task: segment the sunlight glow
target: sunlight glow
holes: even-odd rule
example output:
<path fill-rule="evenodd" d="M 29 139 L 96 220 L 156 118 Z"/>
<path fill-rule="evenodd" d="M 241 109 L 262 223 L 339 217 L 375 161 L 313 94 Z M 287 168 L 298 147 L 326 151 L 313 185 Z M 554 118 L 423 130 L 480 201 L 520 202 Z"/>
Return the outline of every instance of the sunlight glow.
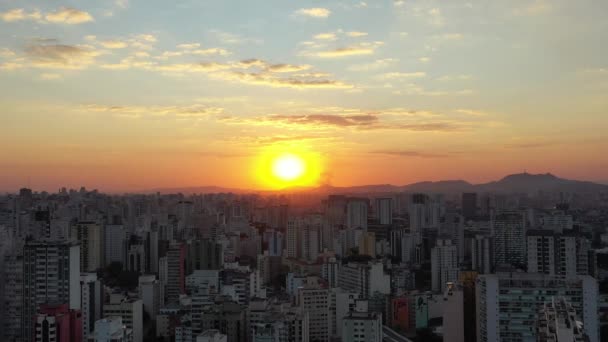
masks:
<path fill-rule="evenodd" d="M 302 176 L 305 172 L 306 166 L 304 161 L 301 157 L 291 154 L 285 154 L 275 159 L 272 166 L 272 171 L 275 176 L 285 181 L 292 181 Z"/>

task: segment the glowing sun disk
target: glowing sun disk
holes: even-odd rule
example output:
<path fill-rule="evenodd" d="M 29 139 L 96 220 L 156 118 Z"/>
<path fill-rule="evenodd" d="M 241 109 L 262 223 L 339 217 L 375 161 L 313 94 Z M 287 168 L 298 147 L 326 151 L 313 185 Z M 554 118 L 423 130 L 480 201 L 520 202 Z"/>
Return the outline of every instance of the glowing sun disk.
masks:
<path fill-rule="evenodd" d="M 306 166 L 304 160 L 298 156 L 290 154 L 286 154 L 278 157 L 273 161 L 272 166 L 272 171 L 275 176 L 280 179 L 284 181 L 290 181 L 295 180 L 301 177 L 305 172 Z"/>

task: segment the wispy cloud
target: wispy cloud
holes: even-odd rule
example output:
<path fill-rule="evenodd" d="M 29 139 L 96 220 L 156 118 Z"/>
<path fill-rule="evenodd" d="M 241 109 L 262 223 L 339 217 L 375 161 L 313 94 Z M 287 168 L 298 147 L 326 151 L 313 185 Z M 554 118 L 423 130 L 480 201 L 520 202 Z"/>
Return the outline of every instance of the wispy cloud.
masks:
<path fill-rule="evenodd" d="M 305 16 L 315 18 L 326 18 L 330 16 L 331 12 L 330 10 L 326 8 L 316 7 L 314 8 L 303 8 L 296 11 L 295 14 L 301 16 Z"/>
<path fill-rule="evenodd" d="M 26 9 L 20 8 L 12 9 L 4 12 L 0 12 L 0 19 L 6 22 L 12 22 L 29 20 L 44 23 L 53 23 L 73 25 L 76 24 L 80 24 L 94 21 L 93 16 L 87 12 L 73 8 L 63 7 L 55 11 L 46 13 L 46 14 L 38 10 L 27 11 Z"/>
<path fill-rule="evenodd" d="M 48 13 L 44 18 L 49 22 L 55 23 L 70 24 L 79 24 L 94 21 L 93 17 L 87 12 L 78 10 L 73 8 L 62 8 L 54 12 Z"/>
<path fill-rule="evenodd" d="M 32 43 L 26 47 L 24 51 L 29 60 L 31 66 L 41 68 L 72 69 L 82 69 L 95 62 L 95 58 L 100 55 L 100 52 L 93 48 L 88 46 L 57 44 L 46 44 Z"/>
<path fill-rule="evenodd" d="M 180 106 L 136 106 L 132 105 L 122 106 L 111 106 L 95 104 L 83 106 L 81 109 L 91 112 L 96 112 L 109 113 L 115 116 L 137 118 L 147 116 L 164 117 L 170 116 L 177 119 L 198 119 L 207 117 L 211 115 L 216 115 L 224 113 L 224 109 L 220 107 L 209 107 L 200 105 Z"/>
<path fill-rule="evenodd" d="M 422 78 L 426 77 L 426 73 L 424 72 L 389 72 L 391 73 L 386 73 L 379 75 L 379 78 L 388 80 L 391 79 L 407 79 L 418 78 Z"/>
<path fill-rule="evenodd" d="M 449 156 L 446 154 L 441 154 L 425 152 L 421 151 L 405 150 L 378 150 L 376 151 L 371 151 L 368 153 L 375 154 L 386 155 L 390 156 L 401 157 L 412 158 L 410 157 L 421 158 L 445 158 Z"/>

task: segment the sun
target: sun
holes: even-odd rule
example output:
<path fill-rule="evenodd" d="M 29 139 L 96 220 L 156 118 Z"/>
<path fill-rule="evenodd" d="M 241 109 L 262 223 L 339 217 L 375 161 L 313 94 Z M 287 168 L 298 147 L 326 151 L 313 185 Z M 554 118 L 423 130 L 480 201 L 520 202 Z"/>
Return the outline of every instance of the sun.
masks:
<path fill-rule="evenodd" d="M 306 164 L 303 158 L 299 156 L 292 154 L 284 154 L 276 157 L 272 162 L 272 172 L 274 176 L 283 181 L 289 182 L 294 181 L 302 177 L 306 172 Z"/>

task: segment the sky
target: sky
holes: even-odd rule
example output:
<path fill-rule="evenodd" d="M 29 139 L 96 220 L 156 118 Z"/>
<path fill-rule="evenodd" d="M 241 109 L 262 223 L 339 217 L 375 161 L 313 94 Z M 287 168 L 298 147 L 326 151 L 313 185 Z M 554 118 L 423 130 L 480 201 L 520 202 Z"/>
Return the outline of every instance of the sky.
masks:
<path fill-rule="evenodd" d="M 133 191 L 150 188 L 213 185 L 252 189 L 274 187 L 255 170 L 268 154 L 295 153 L 314 161 L 317 174 L 313 183 L 340 186 L 389 183 L 400 185 L 425 180 L 462 179 L 480 183 L 523 171 L 554 174 L 565 178 L 605 181 L 608 175 L 608 1 L 522 0 L 482 1 L 378 0 L 359 1 L 213 0 L 0 0 L 0 191 L 13 191 L 25 185 L 40 190 L 85 186 L 106 191 Z"/>

